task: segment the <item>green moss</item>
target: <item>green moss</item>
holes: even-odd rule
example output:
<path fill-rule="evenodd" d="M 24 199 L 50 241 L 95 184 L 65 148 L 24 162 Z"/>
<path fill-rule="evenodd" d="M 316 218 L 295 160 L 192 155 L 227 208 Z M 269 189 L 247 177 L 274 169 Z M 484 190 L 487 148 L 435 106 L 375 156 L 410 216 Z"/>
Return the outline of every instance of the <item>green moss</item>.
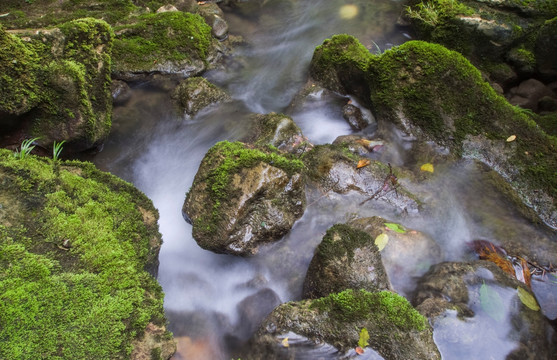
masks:
<path fill-rule="evenodd" d="M 414 330 L 421 331 L 427 329 L 427 319 L 416 311 L 407 300 L 398 294 L 387 291 L 372 293 L 362 290 L 356 291 L 349 289 L 339 293 L 331 294 L 326 297 L 314 300 L 311 307 L 317 309 L 321 312 L 327 312 L 329 316 L 338 321 L 347 322 L 352 322 L 360 320 L 373 320 L 374 324 L 379 324 L 386 330 L 393 326 L 395 326 L 401 330 L 409 331 Z"/>
<path fill-rule="evenodd" d="M 206 24 L 201 16 L 182 12 L 167 12 L 155 14 L 146 14 L 139 16 L 136 23 L 114 27 L 118 35 L 115 41 L 113 56 L 117 70 L 132 69 L 136 70 L 151 69 L 156 61 L 177 61 L 199 59 L 205 61 L 212 41 L 210 26 Z"/>
<path fill-rule="evenodd" d="M 354 254 L 355 249 L 367 246 L 373 243 L 373 239 L 365 232 L 354 228 L 345 224 L 336 224 L 327 230 L 327 231 L 316 251 L 318 255 L 326 262 L 340 257 L 347 256 L 348 259 L 352 259 Z"/>
<path fill-rule="evenodd" d="M 0 179 L 3 184 L 16 183 L 18 188 L 4 187 L 4 191 L 19 193 L 29 210 L 19 219 L 26 227 L 14 228 L 8 224 L 0 225 L 0 311 L 3 315 L 0 319 L 0 358 L 21 359 L 51 358 L 56 359 L 112 359 L 129 357 L 132 340 L 143 334 L 148 321 L 163 324 L 162 291 L 154 278 L 145 271 L 144 267 L 157 260 L 150 245 L 151 238 L 160 238 L 155 225 L 145 224 L 141 209 L 153 209 L 150 201 L 129 184 L 110 175 L 101 173 L 90 164 L 75 162 L 61 162 L 55 175 L 51 162 L 31 155 L 22 160 L 14 158 L 10 151 L 0 150 Z M 61 246 L 66 239 L 71 247 L 67 250 Z"/>
<path fill-rule="evenodd" d="M 4 28 L 0 25 L 0 59 L 0 112 L 4 112 L 18 115 L 28 111 L 40 101 L 40 92 L 36 77 L 37 55 L 31 50 L 18 38 L 6 32 Z"/>

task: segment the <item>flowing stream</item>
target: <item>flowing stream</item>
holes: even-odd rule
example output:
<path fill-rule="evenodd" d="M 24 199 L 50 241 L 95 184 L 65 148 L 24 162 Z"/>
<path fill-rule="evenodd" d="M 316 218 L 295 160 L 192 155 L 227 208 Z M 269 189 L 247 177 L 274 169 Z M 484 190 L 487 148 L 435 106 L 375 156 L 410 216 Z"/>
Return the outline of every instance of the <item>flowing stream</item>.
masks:
<path fill-rule="evenodd" d="M 232 34 L 241 35 L 251 46 L 236 48 L 234 58 L 221 70 L 209 71 L 205 76 L 229 92 L 236 101 L 205 110 L 192 119 L 185 120 L 176 114 L 167 91 L 150 83 L 135 84 L 130 102 L 114 108 L 113 131 L 102 151 L 92 159 L 98 167 L 133 183 L 153 201 L 160 214 L 159 225 L 164 241 L 160 254 L 159 280 L 165 292 L 165 305 L 178 345 L 177 359 L 231 359 L 230 348 L 244 340 L 248 332 L 238 318 L 238 304 L 261 288 L 271 288 L 283 302 L 299 299 L 306 270 L 315 248 L 329 226 L 356 217 L 378 215 L 390 219 L 397 215 L 392 210 L 358 206 L 352 195 L 325 196 L 311 200 L 305 213 L 283 240 L 265 247 L 255 257 L 245 258 L 215 254 L 201 249 L 192 237 L 192 227 L 184 221 L 181 212 L 183 202 L 205 152 L 218 141 L 240 139 L 244 133 L 249 113 L 283 112 L 291 115 L 307 137 L 315 144 L 332 142 L 337 136 L 353 133 L 343 118 L 339 103 L 316 100 L 312 107 L 289 112 L 289 103 L 307 80 L 308 67 L 314 48 L 333 34 L 346 33 L 354 35 L 374 53 L 409 40 L 410 36 L 395 26 L 403 4 L 389 0 L 354 1 L 332 0 L 266 0 L 240 3 L 240 7 L 224 11 Z M 406 226 L 425 232 L 437 242 L 444 252 L 438 261 L 461 260 L 466 256 L 463 242 L 476 238 L 495 239 L 499 236 L 530 237 L 548 237 L 546 233 L 533 227 L 498 194 L 484 178 L 486 169 L 470 161 L 436 167 L 436 181 L 423 191 L 430 193 L 433 205 L 429 215 L 396 220 Z M 456 345 L 437 335 L 436 340 L 445 359 L 491 358 L 502 359 L 517 345 L 509 334 L 509 323 L 487 321 L 479 315 L 453 330 L 463 337 L 472 332 L 483 332 L 487 341 L 467 346 L 466 342 Z M 402 139 L 399 150 L 384 154 L 385 159 L 399 166 L 410 165 Z M 415 277 L 398 275 L 395 289 L 407 297 L 415 286 Z M 509 223 L 514 224 L 512 233 L 505 231 Z"/>

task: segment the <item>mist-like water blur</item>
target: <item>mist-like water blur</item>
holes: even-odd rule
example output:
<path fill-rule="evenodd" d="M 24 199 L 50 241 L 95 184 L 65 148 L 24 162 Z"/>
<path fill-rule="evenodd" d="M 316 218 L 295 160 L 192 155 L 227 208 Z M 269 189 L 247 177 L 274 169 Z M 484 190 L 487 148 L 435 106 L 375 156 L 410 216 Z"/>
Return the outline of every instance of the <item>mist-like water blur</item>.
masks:
<path fill-rule="evenodd" d="M 362 194 L 311 194 L 308 198 L 308 208 L 289 234 L 275 244 L 264 246 L 256 256 L 249 258 L 220 255 L 201 249 L 193 239 L 191 226 L 183 220 L 181 210 L 185 197 L 206 151 L 218 141 L 241 139 L 247 129 L 246 120 L 250 112 L 287 112 L 289 103 L 306 81 L 308 65 L 315 47 L 332 34 L 347 33 L 355 35 L 370 49 L 383 48 L 406 40 L 407 35 L 394 28 L 402 4 L 390 0 L 353 1 L 359 11 L 348 20 L 339 15 L 339 9 L 347 3 L 343 0 L 303 1 L 266 1 L 256 10 L 242 13 L 242 8 L 225 12 L 231 31 L 246 38 L 250 46 L 238 50 L 235 56 L 241 59 L 242 66 L 208 73 L 210 79 L 229 91 L 235 102 L 212 108 L 189 120 L 184 120 L 174 111 L 169 95 L 146 84 L 133 89 L 132 98 L 126 105 L 115 108 L 113 131 L 102 152 L 93 159 L 97 166 L 132 182 L 152 200 L 160 215 L 159 228 L 164 240 L 160 253 L 159 280 L 165 293 L 165 308 L 178 344 L 176 359 L 230 359 L 228 348 L 232 337 L 243 331 L 238 309 L 241 301 L 265 288 L 271 288 L 283 302 L 300 298 L 305 273 L 315 249 L 330 226 L 358 217 L 379 215 L 425 233 L 439 244 L 443 254 L 437 261 L 460 260 L 465 254 L 464 243 L 476 237 L 495 238 L 500 235 L 500 226 L 477 215 L 487 210 L 492 218 L 516 218 L 518 214 L 506 208 L 501 209 L 500 198 L 489 199 L 489 204 L 484 201 L 481 172 L 474 163 L 465 163 L 436 169 L 434 180 L 421 184 L 404 184 L 422 195 L 427 203 L 426 216 L 401 218 L 391 207 L 361 206 Z M 347 98 L 325 99 L 318 94 L 303 107 L 292 111 L 291 115 L 311 142 L 318 144 L 332 142 L 337 136 L 353 133 L 342 117 L 342 107 Z M 410 139 L 399 139 L 400 133 L 388 134 L 394 141 L 383 154 L 383 161 L 407 166 Z M 399 292 L 408 297 L 415 284 L 416 278 L 409 276 L 398 281 Z M 453 359 L 469 359 L 467 355 L 452 354 L 449 346 L 442 351 Z M 476 331 L 473 323 L 462 331 Z M 338 355 L 322 355 L 326 358 L 337 358 Z"/>

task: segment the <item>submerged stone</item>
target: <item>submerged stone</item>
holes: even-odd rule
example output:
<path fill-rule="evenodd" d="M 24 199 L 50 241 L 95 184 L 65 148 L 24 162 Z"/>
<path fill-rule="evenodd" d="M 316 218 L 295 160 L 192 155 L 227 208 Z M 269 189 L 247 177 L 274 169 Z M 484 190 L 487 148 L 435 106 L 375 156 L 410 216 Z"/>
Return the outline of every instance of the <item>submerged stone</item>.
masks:
<path fill-rule="evenodd" d="M 507 358 L 525 358 L 548 359 L 552 358 L 551 344 L 545 335 L 550 329 L 550 324 L 540 311 L 533 310 L 526 305 L 527 301 L 520 299 L 521 293 L 532 293 L 525 285 L 512 278 L 491 261 L 476 261 L 468 263 L 447 262 L 435 265 L 419 282 L 413 302 L 421 313 L 428 317 L 433 324 L 437 343 L 441 351 L 445 348 L 467 353 L 472 357 L 496 356 L 503 349 L 508 349 Z"/>
<path fill-rule="evenodd" d="M 180 83 L 174 90 L 171 97 L 176 101 L 178 105 L 183 112 L 186 118 L 194 117 L 197 113 L 205 108 L 223 102 L 231 101 L 231 97 L 227 93 L 211 83 L 203 77 L 191 77 L 180 82 Z"/>
<path fill-rule="evenodd" d="M 218 143 L 210 149 L 203 159 L 183 206 L 183 213 L 187 221 L 193 225 L 193 236 L 201 247 L 215 252 L 242 255 L 253 255 L 260 245 L 278 240 L 288 232 L 294 223 L 303 213 L 305 206 L 305 182 L 302 173 L 304 164 L 299 160 L 286 157 L 273 150 L 256 149 L 239 142 L 232 143 L 226 141 Z"/>

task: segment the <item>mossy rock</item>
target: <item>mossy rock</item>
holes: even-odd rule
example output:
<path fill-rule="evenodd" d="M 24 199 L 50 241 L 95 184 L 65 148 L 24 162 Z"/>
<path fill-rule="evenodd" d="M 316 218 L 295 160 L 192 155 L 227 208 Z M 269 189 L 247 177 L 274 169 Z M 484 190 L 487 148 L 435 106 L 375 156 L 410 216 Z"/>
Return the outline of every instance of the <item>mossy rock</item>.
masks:
<path fill-rule="evenodd" d="M 223 102 L 227 102 L 232 100 L 230 96 L 224 91 L 219 88 L 202 77 L 192 77 L 184 80 L 175 88 L 172 94 L 172 97 L 186 118 L 194 117 L 198 112 L 210 106 Z"/>
<path fill-rule="evenodd" d="M 38 145 L 49 148 L 54 141 L 66 140 L 66 149 L 82 151 L 102 143 L 109 133 L 111 125 L 112 100 L 110 86 L 112 40 L 114 35 L 110 26 L 105 21 L 88 18 L 65 23 L 54 29 L 31 32 L 22 32 L 21 36 L 26 35 L 26 41 L 22 42 L 15 36 L 0 29 L 0 35 L 18 57 L 17 59 L 1 58 L 0 63 L 5 70 L 0 89 L 3 101 L 2 110 L 10 115 L 12 129 L 21 129 L 26 136 L 39 138 Z M 20 87 L 15 88 L 16 82 L 20 83 Z"/>
<path fill-rule="evenodd" d="M 210 56 L 214 55 L 213 40 L 211 33 L 211 28 L 200 15 L 176 11 L 151 14 L 142 14 L 127 24 L 115 26 L 116 37 L 113 50 L 114 64 L 114 71 L 117 76 L 126 76 L 126 73 L 140 73 L 157 72 L 169 74 L 180 74 L 184 77 L 196 75 L 205 70 Z"/>
<path fill-rule="evenodd" d="M 463 0 L 433 0 L 429 1 L 415 0 L 410 2 L 405 14 L 421 39 L 441 44 L 450 49 L 460 52 L 481 69 L 489 73 L 491 63 L 502 63 L 506 62 L 513 65 L 521 76 L 535 74 L 536 67 L 525 67 L 524 64 L 513 62 L 512 58 L 517 56 L 516 50 L 511 49 L 522 48 L 529 52 L 533 52 L 538 32 L 544 21 L 557 16 L 557 7 L 556 2 L 549 0 L 523 1 L 519 0 L 487 1 Z"/>
<path fill-rule="evenodd" d="M 541 131 L 529 114 L 511 105 L 488 84 L 483 79 L 479 71 L 463 56 L 440 45 L 417 41 L 411 41 L 377 56 L 369 54 L 365 77 L 371 96 L 365 100 L 380 123 L 391 122 L 422 141 L 432 141 L 448 149 L 455 155 L 477 159 L 487 164 L 507 179 L 526 204 L 534 208 L 544 222 L 552 226 L 557 227 L 557 209 L 554 199 L 557 194 L 557 155 L 555 151 L 557 140 Z M 326 41 L 314 54 L 324 53 L 323 47 L 333 46 L 332 52 L 342 51 L 343 45 L 337 41 Z M 342 63 L 332 62 L 327 66 L 333 71 L 342 72 Z M 311 65 L 324 69 L 320 57 L 315 55 Z M 351 90 L 348 83 L 344 84 L 348 93 L 360 92 L 359 86 Z M 512 135 L 516 135 L 516 141 L 505 141 Z M 360 55 L 356 58 L 361 62 Z"/>
<path fill-rule="evenodd" d="M 259 146 L 272 146 L 283 152 L 295 154 L 300 154 L 312 148 L 312 146 L 292 118 L 283 114 L 272 113 L 268 114 L 255 114 L 250 117 L 250 129 L 249 134 L 242 141 Z"/>
<path fill-rule="evenodd" d="M 74 161 L 60 162 L 29 155 L 17 158 L 9 151 L 0 149 L 0 286 L 0 338 L 2 342 L 0 357 L 8 359 L 36 359 L 39 353 L 42 358 L 73 359 L 122 359 L 156 351 L 166 359 L 173 353 L 174 347 L 171 334 L 165 330 L 162 289 L 155 279 L 158 267 L 158 254 L 161 244 L 161 237 L 157 225 L 158 214 L 149 199 L 132 185 L 109 174 L 99 171 L 91 164 Z"/>
<path fill-rule="evenodd" d="M 254 148 L 239 142 L 222 141 L 216 144 L 208 151 L 201 163 L 191 188 L 186 197 L 183 208 L 183 212 L 187 221 L 193 225 L 193 236 L 201 247 L 215 252 L 242 255 L 253 255 L 261 244 L 278 240 L 288 232 L 296 220 L 302 215 L 305 208 L 305 184 L 303 175 L 304 165 L 300 160 L 281 154 L 274 148 Z"/>
<path fill-rule="evenodd" d="M 337 293 L 347 289 L 374 291 L 391 290 L 391 285 L 381 259 L 381 255 L 377 246 L 371 236 L 365 232 L 345 224 L 338 224 L 328 229 L 322 241 L 317 248 L 308 268 L 303 288 L 303 297 L 313 299 L 324 297 L 332 293 Z"/>
<path fill-rule="evenodd" d="M 276 308 L 263 323 L 252 341 L 246 355 L 241 358 L 253 359 L 316 358 L 325 345 L 334 347 L 330 354 L 339 355 L 357 347 L 361 329 L 366 328 L 369 334 L 369 346 L 365 351 L 375 351 L 386 359 L 441 359 L 440 355 L 433 340 L 432 331 L 426 319 L 415 310 L 406 299 L 390 291 L 368 292 L 364 290 L 347 290 L 319 299 L 285 303 Z M 283 345 L 287 336 L 288 347 Z"/>

